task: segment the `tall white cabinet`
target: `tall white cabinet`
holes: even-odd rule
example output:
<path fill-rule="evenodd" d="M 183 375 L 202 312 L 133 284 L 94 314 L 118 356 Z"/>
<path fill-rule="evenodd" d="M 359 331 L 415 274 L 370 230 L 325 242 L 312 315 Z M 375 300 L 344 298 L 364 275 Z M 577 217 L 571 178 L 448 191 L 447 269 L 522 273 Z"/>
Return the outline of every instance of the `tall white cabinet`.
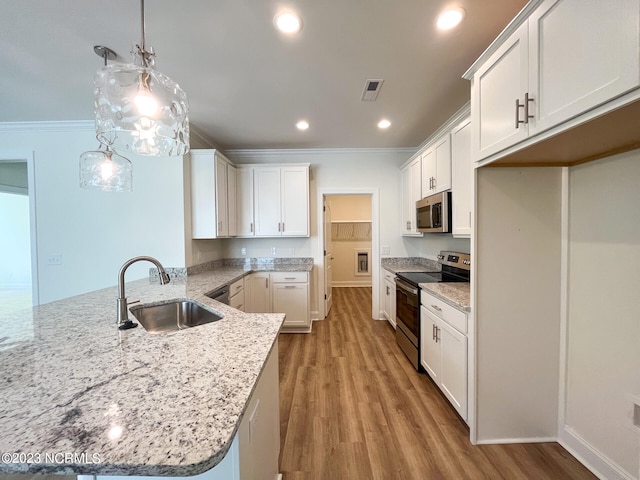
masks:
<path fill-rule="evenodd" d="M 422 198 L 421 186 L 422 182 L 422 168 L 420 155 L 418 156 L 401 170 L 401 203 L 402 207 L 401 226 L 401 234 L 404 236 L 422 236 L 423 234 L 417 231 L 416 216 L 416 202 Z"/>
<path fill-rule="evenodd" d="M 236 170 L 229 160 L 217 150 L 190 150 L 192 238 L 201 239 L 222 238 L 231 236 L 235 233 Z"/>
<path fill-rule="evenodd" d="M 452 154 L 452 182 L 451 186 L 452 192 L 452 233 L 454 237 L 470 238 L 472 231 L 472 206 L 473 184 L 473 173 L 474 167 L 471 156 L 471 122 L 468 115 L 460 124 L 453 129 L 451 134 Z"/>

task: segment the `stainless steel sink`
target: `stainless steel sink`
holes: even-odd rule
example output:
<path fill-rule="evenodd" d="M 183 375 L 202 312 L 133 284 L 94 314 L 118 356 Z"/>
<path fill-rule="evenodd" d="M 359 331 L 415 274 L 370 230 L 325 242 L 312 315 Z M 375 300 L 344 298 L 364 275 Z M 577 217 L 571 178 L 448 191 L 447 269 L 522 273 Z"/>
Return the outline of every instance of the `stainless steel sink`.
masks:
<path fill-rule="evenodd" d="M 138 306 L 130 308 L 131 312 L 149 333 L 159 333 L 176 331 L 220 320 L 222 317 L 202 307 L 193 301 L 185 300 L 180 300 L 160 305 Z"/>

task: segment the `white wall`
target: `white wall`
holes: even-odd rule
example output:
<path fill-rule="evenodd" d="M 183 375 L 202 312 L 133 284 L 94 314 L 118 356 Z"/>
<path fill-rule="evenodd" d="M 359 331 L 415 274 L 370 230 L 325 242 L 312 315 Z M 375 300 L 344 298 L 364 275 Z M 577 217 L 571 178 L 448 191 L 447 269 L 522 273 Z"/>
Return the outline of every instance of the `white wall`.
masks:
<path fill-rule="evenodd" d="M 445 250 L 466 253 L 470 253 L 470 239 L 466 238 L 455 238 L 450 234 L 441 234 L 425 233 L 423 237 L 401 237 L 409 257 L 422 257 L 436 260 L 440 251 Z"/>
<path fill-rule="evenodd" d="M 638 299 L 640 292 L 640 214 L 640 150 L 579 166 L 570 169 L 569 249 L 569 273 L 565 427 L 561 435 L 572 446 L 583 444 L 580 453 L 595 450 L 602 457 L 615 464 L 630 478 L 640 478 L 640 432 L 631 426 L 634 399 L 640 405 L 640 319 Z"/>
<path fill-rule="evenodd" d="M 477 171 L 477 239 L 475 264 L 477 268 L 475 287 L 477 292 L 475 313 L 477 346 L 476 356 L 477 394 L 477 443 L 490 443 L 551 440 L 557 437 L 559 381 L 561 243 L 561 203 L 562 185 L 561 168 L 484 168 Z"/>
<path fill-rule="evenodd" d="M 77 294 L 116 284 L 118 271 L 124 260 L 137 255 L 154 255 L 167 267 L 185 267 L 184 211 L 182 178 L 183 162 L 181 158 L 156 158 L 132 156 L 134 192 L 130 193 L 109 193 L 86 190 L 79 187 L 79 156 L 84 151 L 97 149 L 92 122 L 61 122 L 34 124 L 0 124 L 0 158 L 23 158 L 25 152 L 35 152 L 35 190 L 37 217 L 37 239 L 40 304 Z M 127 281 L 146 276 L 151 265 L 145 262 L 132 266 L 127 274 Z M 63 265 L 53 266 L 47 265 L 47 257 L 62 254 Z"/>

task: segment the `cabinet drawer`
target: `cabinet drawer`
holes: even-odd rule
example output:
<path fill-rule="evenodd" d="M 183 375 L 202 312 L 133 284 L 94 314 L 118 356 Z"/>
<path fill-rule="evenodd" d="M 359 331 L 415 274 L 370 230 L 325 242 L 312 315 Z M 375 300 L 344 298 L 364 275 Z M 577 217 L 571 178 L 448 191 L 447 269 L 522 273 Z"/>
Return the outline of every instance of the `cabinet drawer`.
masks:
<path fill-rule="evenodd" d="M 244 290 L 244 277 L 232 283 L 229 288 L 229 296 L 230 298 L 235 296 L 236 295 L 240 292 Z"/>
<path fill-rule="evenodd" d="M 390 281 L 391 283 L 395 283 L 395 274 L 390 272 L 385 269 L 383 269 L 384 275 L 384 279 Z"/>
<path fill-rule="evenodd" d="M 271 274 L 271 279 L 273 283 L 304 283 L 308 282 L 308 272 L 275 272 Z"/>
<path fill-rule="evenodd" d="M 463 312 L 453 307 L 445 302 L 430 294 L 423 291 L 421 293 L 421 303 L 425 308 L 439 317 L 462 333 L 467 334 L 467 315 Z"/>
<path fill-rule="evenodd" d="M 234 296 L 230 297 L 229 304 L 232 307 L 242 311 L 245 311 L 244 304 L 244 290 L 242 290 L 235 294 Z"/>

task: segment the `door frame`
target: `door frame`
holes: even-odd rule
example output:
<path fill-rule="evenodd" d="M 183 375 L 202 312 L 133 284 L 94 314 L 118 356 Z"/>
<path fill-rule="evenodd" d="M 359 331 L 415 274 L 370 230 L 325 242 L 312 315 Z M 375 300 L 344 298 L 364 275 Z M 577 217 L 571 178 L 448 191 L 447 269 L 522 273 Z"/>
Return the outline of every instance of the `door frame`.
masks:
<path fill-rule="evenodd" d="M 39 305 L 38 257 L 37 240 L 37 224 L 36 201 L 35 178 L 35 152 L 31 151 L 21 151 L 17 152 L 7 151 L 0 151 L 0 163 L 14 162 L 27 164 L 27 173 L 30 223 L 30 240 L 31 262 L 32 305 Z"/>
<path fill-rule="evenodd" d="M 372 284 L 372 319 L 376 320 L 380 320 L 380 271 L 379 264 L 380 260 L 379 217 L 379 188 L 351 188 L 343 187 L 341 188 L 317 188 L 317 216 L 318 242 L 315 262 L 318 266 L 317 289 L 318 319 L 323 320 L 326 316 L 324 300 L 325 293 L 324 278 L 324 234 L 323 207 L 325 196 L 332 195 L 371 195 L 372 240 L 371 239 Z"/>

